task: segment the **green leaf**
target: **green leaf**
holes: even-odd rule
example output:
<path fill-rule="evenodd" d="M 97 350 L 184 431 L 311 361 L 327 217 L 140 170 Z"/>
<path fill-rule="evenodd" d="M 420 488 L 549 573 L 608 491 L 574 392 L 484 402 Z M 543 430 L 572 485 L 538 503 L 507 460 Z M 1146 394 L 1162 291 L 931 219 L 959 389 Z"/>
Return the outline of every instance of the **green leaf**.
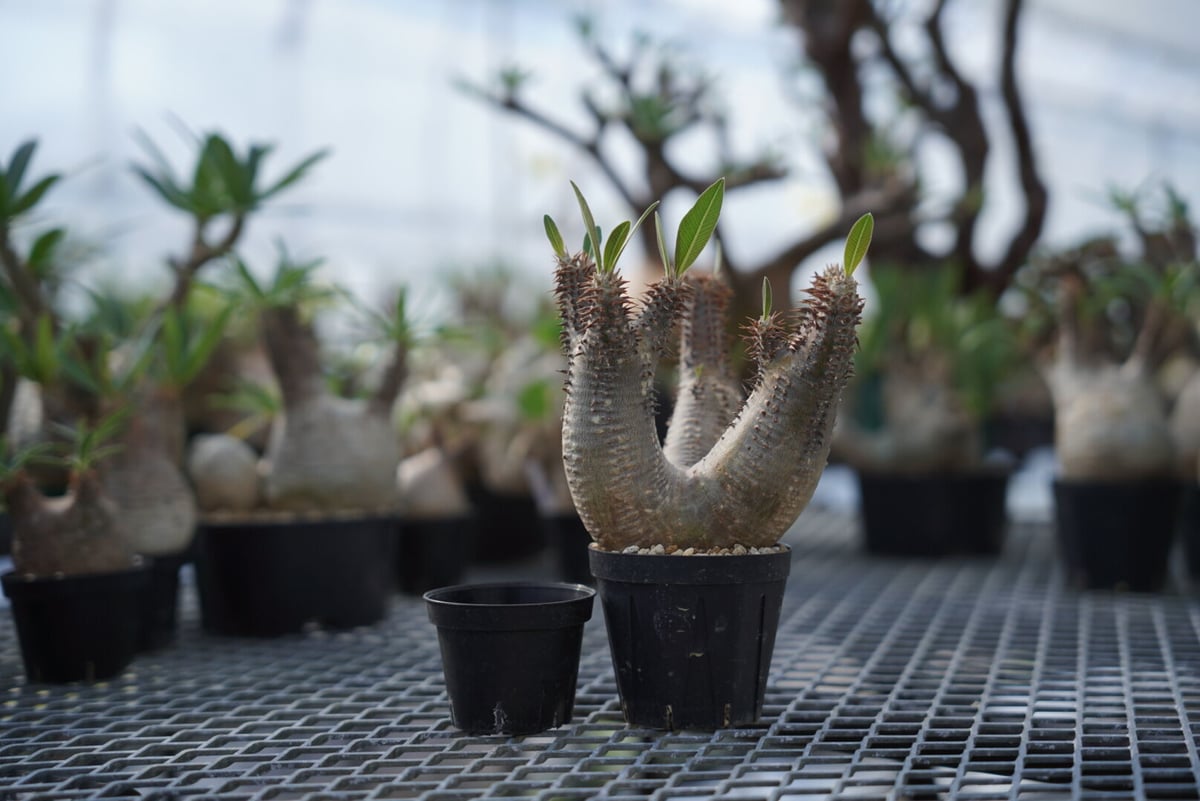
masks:
<path fill-rule="evenodd" d="M 301 161 L 272 186 L 257 194 L 257 199 L 260 203 L 287 189 L 302 179 L 312 167 L 330 155 L 330 149 L 321 149 L 310 155 Z"/>
<path fill-rule="evenodd" d="M 675 249 L 674 271 L 677 276 L 683 275 L 699 256 L 714 232 L 720 214 L 724 191 L 724 177 L 716 181 L 701 194 L 694 205 L 682 218 L 677 233 Z"/>
<path fill-rule="evenodd" d="M 191 214 L 195 209 L 195 205 L 191 197 L 166 176 L 156 176 L 143 167 L 133 165 L 133 171 L 169 205 Z"/>
<path fill-rule="evenodd" d="M 178 383 L 182 386 L 192 382 L 205 366 L 221 341 L 233 310 L 233 306 L 225 306 L 214 320 L 206 321 L 204 329 L 201 335 L 194 343 L 190 342 L 185 357 L 181 372 L 177 377 Z"/>
<path fill-rule="evenodd" d="M 31 246 L 28 258 L 29 265 L 35 268 L 45 265 L 50 262 L 55 249 L 64 239 L 66 232 L 65 228 L 53 228 L 43 233 L 36 238 Z"/>
<path fill-rule="evenodd" d="M 568 253 L 564 241 L 558 228 L 552 218 L 548 215 L 544 215 L 543 221 L 546 235 L 555 253 L 560 259 L 564 259 L 568 258 Z"/>
<path fill-rule="evenodd" d="M 654 214 L 654 221 L 657 241 L 660 257 L 665 273 L 669 276 L 674 275 L 669 256 L 660 215 L 656 211 Z"/>
<path fill-rule="evenodd" d="M 872 237 L 874 224 L 873 215 L 868 212 L 860 217 L 853 225 L 846 239 L 843 261 L 843 265 L 846 275 L 852 275 L 866 255 Z"/>
<path fill-rule="evenodd" d="M 764 276 L 762 286 L 762 320 L 765 321 L 769 318 L 773 307 L 773 299 L 771 286 L 768 278 Z"/>
<path fill-rule="evenodd" d="M 56 173 L 43 178 L 38 182 L 24 195 L 12 201 L 7 214 L 11 217 L 16 217 L 33 208 L 45 194 L 60 178 Z"/>
<path fill-rule="evenodd" d="M 631 229 L 630 221 L 623 221 L 613 228 L 610 232 L 608 240 L 604 248 L 604 255 L 603 262 L 608 273 L 615 270 L 619 257 L 625 246 Z"/>
<path fill-rule="evenodd" d="M 25 172 L 37 147 L 37 140 L 30 140 L 21 144 L 14 153 L 5 172 L 8 193 L 10 198 L 18 195 Z"/>
<path fill-rule="evenodd" d="M 612 266 L 614 269 L 618 261 L 629 241 L 645 221 L 654 211 L 659 206 L 659 201 L 654 201 L 644 210 L 642 214 L 623 237 L 619 247 L 617 247 L 611 261 Z M 616 235 L 616 229 L 610 235 L 610 245 L 612 240 Z M 609 248 L 606 246 L 606 263 L 610 262 L 607 253 Z"/>
<path fill-rule="evenodd" d="M 601 240 L 600 233 L 588 204 L 576 184 L 572 181 L 571 186 L 576 196 L 587 233 L 588 241 L 590 241 L 594 259 L 599 270 L 604 271 L 604 266 L 600 258 L 601 254 L 600 250 Z"/>

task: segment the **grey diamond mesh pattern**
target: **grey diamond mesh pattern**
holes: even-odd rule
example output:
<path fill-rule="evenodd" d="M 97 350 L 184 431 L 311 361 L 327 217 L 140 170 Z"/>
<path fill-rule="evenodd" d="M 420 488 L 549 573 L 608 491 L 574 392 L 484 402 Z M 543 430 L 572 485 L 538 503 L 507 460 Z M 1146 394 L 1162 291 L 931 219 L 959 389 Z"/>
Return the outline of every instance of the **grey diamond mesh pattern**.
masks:
<path fill-rule="evenodd" d="M 1079 593 L 1064 587 L 1054 564 L 1052 534 L 1045 526 L 1014 526 L 1003 558 L 914 561 L 875 559 L 862 555 L 851 518 L 810 512 L 788 536 L 795 556 L 761 725 L 712 733 L 657 733 L 623 726 L 599 607 L 586 632 L 574 723 L 542 735 L 520 738 L 461 736 L 450 727 L 435 637 L 419 599 L 397 598 L 385 624 L 345 633 L 319 632 L 269 641 L 216 638 L 200 632 L 194 595 L 185 594 L 179 642 L 162 652 L 141 656 L 122 677 L 94 686 L 26 686 L 8 614 L 0 622 L 0 800 L 93 798 L 352 799 L 744 799 L 774 801 L 833 799 L 1001 799 L 1200 798 L 1200 604 L 1180 577 L 1166 594 L 1139 596 Z"/>

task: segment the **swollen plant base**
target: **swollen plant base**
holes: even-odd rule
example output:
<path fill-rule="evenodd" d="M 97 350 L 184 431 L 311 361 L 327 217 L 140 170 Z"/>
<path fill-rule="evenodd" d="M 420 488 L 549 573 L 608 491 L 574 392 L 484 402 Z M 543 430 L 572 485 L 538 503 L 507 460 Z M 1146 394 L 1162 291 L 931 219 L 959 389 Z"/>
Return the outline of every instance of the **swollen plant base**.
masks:
<path fill-rule="evenodd" d="M 734 555 L 677 555 L 610 552 L 591 547 L 589 557 L 604 613 L 624 716 L 628 724 L 668 730 L 712 730 L 751 724 L 760 718 L 791 555 L 786 545 L 770 553 Z"/>

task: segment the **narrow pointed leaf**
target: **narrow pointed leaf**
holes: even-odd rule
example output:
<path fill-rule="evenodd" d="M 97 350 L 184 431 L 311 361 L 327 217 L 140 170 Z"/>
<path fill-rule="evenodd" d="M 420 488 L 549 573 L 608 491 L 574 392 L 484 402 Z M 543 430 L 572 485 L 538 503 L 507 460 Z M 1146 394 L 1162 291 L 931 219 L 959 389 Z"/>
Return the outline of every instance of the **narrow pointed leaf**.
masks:
<path fill-rule="evenodd" d="M 629 242 L 640 227 L 659 205 L 659 201 L 654 201 L 645 210 L 624 236 L 612 259 L 612 265 L 615 269 L 616 264 Z M 615 235 L 615 231 L 610 236 L 610 240 Z M 606 254 L 608 253 L 608 247 L 606 247 Z M 606 255 L 606 263 L 609 257 Z"/>
<path fill-rule="evenodd" d="M 674 269 L 677 275 L 682 275 L 695 261 L 710 239 L 718 221 L 722 204 L 724 191 L 724 178 L 715 182 L 702 193 L 692 208 L 685 214 L 680 223 L 676 237 Z"/>
<path fill-rule="evenodd" d="M 610 231 L 609 237 L 604 249 L 604 257 L 603 261 L 607 272 L 611 272 L 615 270 L 619 257 L 625 246 L 631 229 L 630 221 L 623 221 Z"/>
<path fill-rule="evenodd" d="M 60 176 L 55 173 L 40 180 L 24 195 L 18 198 L 14 199 L 8 210 L 9 216 L 14 217 L 18 216 L 33 208 L 53 185 L 59 180 Z"/>
<path fill-rule="evenodd" d="M 852 227 L 846 239 L 843 264 L 846 275 L 852 275 L 866 255 L 872 238 L 874 223 L 872 213 L 866 213 L 857 220 Z"/>
<path fill-rule="evenodd" d="M 565 259 L 569 256 L 562 236 L 556 224 L 549 215 L 544 215 L 544 227 L 546 235 L 555 253 L 559 258 Z"/>
<path fill-rule="evenodd" d="M 17 196 L 26 170 L 37 147 L 37 140 L 29 140 L 18 147 L 14 153 L 5 172 L 7 181 L 7 188 L 11 197 Z"/>
<path fill-rule="evenodd" d="M 675 275 L 669 257 L 660 215 L 656 211 L 653 215 L 660 258 L 665 272 L 669 276 Z"/>
<path fill-rule="evenodd" d="M 581 213 L 592 248 L 597 267 L 603 270 L 604 266 L 600 260 L 600 246 L 601 242 L 600 233 L 587 202 L 576 184 L 572 180 L 571 185 L 577 198 Z"/>
<path fill-rule="evenodd" d="M 284 191 L 302 179 L 312 167 L 330 155 L 330 149 L 321 149 L 305 158 L 288 172 L 278 181 L 268 188 L 258 193 L 257 199 L 260 203 Z"/>
<path fill-rule="evenodd" d="M 772 289 L 768 278 L 764 277 L 762 287 L 762 318 L 765 322 L 769 318 L 773 307 L 773 302 Z"/>

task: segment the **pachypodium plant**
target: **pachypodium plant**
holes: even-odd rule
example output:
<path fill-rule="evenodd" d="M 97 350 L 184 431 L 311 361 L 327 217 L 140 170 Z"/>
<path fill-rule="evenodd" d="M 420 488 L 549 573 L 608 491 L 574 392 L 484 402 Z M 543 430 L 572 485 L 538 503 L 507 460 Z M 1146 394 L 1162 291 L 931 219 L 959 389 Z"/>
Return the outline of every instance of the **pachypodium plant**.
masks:
<path fill-rule="evenodd" d="M 636 307 L 615 267 L 628 239 L 654 210 L 653 204 L 636 223 L 623 222 L 612 229 L 606 244 L 581 193 L 576 191 L 587 234 L 584 251 L 571 255 L 552 219 L 545 219 L 547 233 L 557 257 L 556 294 L 563 323 L 563 345 L 569 361 L 562 438 L 566 476 L 577 510 L 598 547 L 607 550 L 662 547 L 669 552 L 708 552 L 775 545 L 808 504 L 824 467 L 842 391 L 851 375 L 862 304 L 853 275 L 868 246 L 874 220 L 867 214 L 854 225 L 847 240 L 843 266 L 830 266 L 815 277 L 805 303 L 787 315 L 773 311 L 769 285 L 764 286 L 763 314 L 747 326 L 748 347 L 757 364 L 749 396 L 742 401 L 728 361 L 725 306 L 729 295 L 717 276 L 691 277 L 688 273 L 712 235 L 722 206 L 724 183 L 720 179 L 705 190 L 679 224 L 672 258 L 656 212 L 659 249 L 666 274 Z M 655 430 L 652 385 L 657 364 L 666 353 L 678 322 L 682 331 L 680 395 L 663 445 Z"/>
<path fill-rule="evenodd" d="M 48 498 L 38 490 L 25 468 L 45 455 L 46 446 L 36 445 L 6 457 L 0 468 L 0 489 L 13 523 L 12 557 L 15 571 L 21 575 L 43 577 L 105 573 L 131 569 L 137 562 L 132 543 L 116 505 L 105 492 L 98 468 L 102 461 L 115 451 L 108 443 L 126 421 L 119 414 L 107 418 L 94 428 L 82 423 L 69 433 L 73 451 L 65 461 L 70 476 L 67 494 Z M 8 451 L 5 443 L 0 440 L 0 457 Z"/>

